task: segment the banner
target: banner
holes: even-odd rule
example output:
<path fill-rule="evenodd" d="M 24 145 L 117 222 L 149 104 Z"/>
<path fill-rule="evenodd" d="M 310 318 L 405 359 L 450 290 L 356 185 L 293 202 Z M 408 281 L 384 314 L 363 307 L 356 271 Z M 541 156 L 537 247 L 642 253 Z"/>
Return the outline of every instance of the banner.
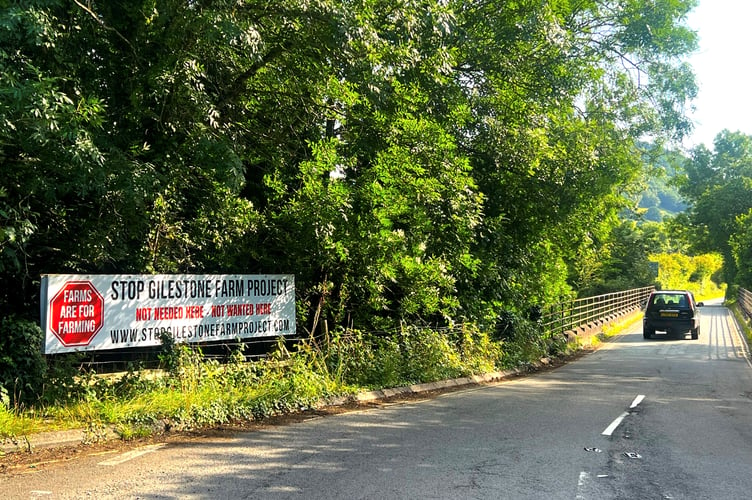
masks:
<path fill-rule="evenodd" d="M 67 352 L 152 346 L 161 344 L 160 336 L 167 333 L 177 342 L 204 342 L 244 338 L 289 335 L 296 333 L 294 275 L 44 275 L 41 287 L 41 325 L 45 333 L 44 353 L 50 354 Z"/>

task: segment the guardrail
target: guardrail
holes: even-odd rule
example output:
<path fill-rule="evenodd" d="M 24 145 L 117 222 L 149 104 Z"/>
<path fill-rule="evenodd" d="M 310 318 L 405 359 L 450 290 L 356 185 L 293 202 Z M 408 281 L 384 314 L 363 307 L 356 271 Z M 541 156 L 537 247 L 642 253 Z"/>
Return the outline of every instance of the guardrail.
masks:
<path fill-rule="evenodd" d="M 609 320 L 630 312 L 636 311 L 644 307 L 649 294 L 655 289 L 651 286 L 578 299 L 564 300 L 543 309 L 538 319 L 543 335 L 549 337 L 564 335 L 569 331 L 588 330 L 589 325 L 601 325 Z M 92 351 L 81 361 L 81 365 L 100 373 L 127 369 L 129 364 L 139 364 L 143 366 L 155 364 L 162 349 L 161 345 L 140 350 Z M 263 357 L 273 344 L 278 342 L 277 338 L 251 339 L 243 345 L 247 348 L 245 355 L 247 359 L 258 359 Z M 204 356 L 223 359 L 241 343 L 228 342 L 202 346 Z M 747 293 L 750 314 L 752 312 L 752 293 L 743 290 Z M 459 331 L 459 326 L 448 328 L 430 328 L 436 330 L 450 331 L 455 330 Z M 394 332 L 371 332 L 377 335 L 387 335 Z M 294 342 L 299 338 L 295 337 L 286 339 L 290 342 Z"/>
<path fill-rule="evenodd" d="M 744 314 L 748 318 L 752 318 L 752 293 L 746 289 L 740 287 L 738 291 L 737 299 L 740 306 Z"/>
<path fill-rule="evenodd" d="M 643 308 L 649 295 L 655 288 L 651 286 L 560 302 L 546 308 L 542 312 L 540 320 L 544 331 L 548 336 L 562 335 L 569 331 L 602 321 L 607 321 L 625 313 Z"/>

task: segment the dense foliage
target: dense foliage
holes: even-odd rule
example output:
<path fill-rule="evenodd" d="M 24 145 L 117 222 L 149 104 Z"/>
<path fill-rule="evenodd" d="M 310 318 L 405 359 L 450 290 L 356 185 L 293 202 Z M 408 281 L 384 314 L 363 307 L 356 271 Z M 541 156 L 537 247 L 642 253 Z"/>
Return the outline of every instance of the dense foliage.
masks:
<path fill-rule="evenodd" d="M 492 320 L 502 309 L 521 309 L 568 293 L 581 279 L 574 264 L 582 256 L 597 254 L 615 221 L 623 190 L 640 175 L 639 137 L 677 138 L 689 128 L 682 110 L 695 91 L 691 73 L 679 58 L 694 47 L 695 35 L 682 24 L 693 1 L 480 2 L 338 0 L 265 2 L 149 0 L 126 3 L 40 0 L 18 3 L 3 0 L 0 15 L 0 184 L 2 312 L 36 316 L 39 275 L 64 272 L 293 272 L 297 278 L 302 329 L 315 330 L 319 319 L 365 327 L 390 327 L 402 321 L 441 324 L 460 319 Z"/>
<path fill-rule="evenodd" d="M 686 219 L 687 230 L 696 252 L 718 252 L 723 258 L 723 280 L 730 284 L 748 288 L 752 287 L 752 201 L 752 137 L 736 132 L 723 131 L 716 136 L 712 151 L 702 144 L 693 150 L 685 165 L 685 172 L 681 185 L 682 194 L 693 203 Z"/>
<path fill-rule="evenodd" d="M 683 172 L 682 167 L 685 156 L 678 151 L 670 150 L 663 150 L 656 156 L 652 148 L 647 148 L 652 154 L 646 155 L 646 163 L 651 166 L 644 190 L 639 194 L 638 211 L 645 221 L 661 222 L 665 219 L 670 219 L 687 210 L 687 204 L 682 198 L 675 180 Z"/>
<path fill-rule="evenodd" d="M 47 273 L 295 273 L 300 333 L 320 331 L 323 324 L 389 331 L 401 324 L 449 325 L 470 320 L 492 326 L 505 311 L 520 312 L 590 288 L 623 284 L 622 277 L 643 278 L 629 266 L 638 260 L 629 254 L 629 230 L 620 231 L 617 215 L 644 165 L 641 141 L 679 139 L 690 127 L 683 110 L 696 91 L 691 71 L 680 59 L 695 47 L 695 34 L 683 24 L 695 0 L 585 0 L 578 2 L 426 0 L 217 0 L 187 1 L 0 0 L 0 283 L 0 315 L 38 321 L 40 275 Z M 12 331 L 28 336 L 26 322 Z"/>
<path fill-rule="evenodd" d="M 712 253 L 690 256 L 680 253 L 661 253 L 651 255 L 651 261 L 657 263 L 658 273 L 656 281 L 658 288 L 666 290 L 691 290 L 700 301 L 706 297 L 717 297 L 722 295 L 726 285 L 719 286 L 716 275 L 722 268 L 723 260 L 720 254 Z"/>

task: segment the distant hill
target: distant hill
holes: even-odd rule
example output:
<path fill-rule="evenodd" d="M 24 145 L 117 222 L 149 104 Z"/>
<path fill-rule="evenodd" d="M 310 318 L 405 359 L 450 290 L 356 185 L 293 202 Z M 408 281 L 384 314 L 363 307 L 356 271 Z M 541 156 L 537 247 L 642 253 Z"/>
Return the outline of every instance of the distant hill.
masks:
<path fill-rule="evenodd" d="M 688 206 L 681 198 L 676 187 L 670 184 L 670 178 L 666 177 L 649 179 L 647 188 L 642 194 L 638 206 L 640 212 L 644 211 L 643 219 L 651 221 L 660 222 L 667 216 L 672 216 L 684 211 Z"/>
<path fill-rule="evenodd" d="M 661 222 L 666 217 L 673 216 L 686 210 L 688 206 L 679 193 L 678 189 L 674 182 L 674 178 L 681 169 L 682 162 L 686 159 L 683 154 L 677 151 L 659 150 L 655 149 L 650 145 L 645 145 L 646 160 L 651 167 L 645 181 L 645 190 L 639 195 L 637 203 L 637 210 L 643 220 Z"/>

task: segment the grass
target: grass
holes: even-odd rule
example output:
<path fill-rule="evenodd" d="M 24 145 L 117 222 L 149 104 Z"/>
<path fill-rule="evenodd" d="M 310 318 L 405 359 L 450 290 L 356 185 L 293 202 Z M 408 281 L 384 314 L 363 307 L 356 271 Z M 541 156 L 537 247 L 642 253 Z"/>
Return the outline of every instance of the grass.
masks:
<path fill-rule="evenodd" d="M 141 371 L 105 378 L 80 377 L 73 397 L 44 407 L 26 408 L 10 408 L 0 404 L 0 439 L 15 441 L 19 437 L 45 431 L 75 428 L 85 429 L 88 441 L 95 441 L 114 431 L 124 441 L 168 430 L 188 430 L 224 424 L 248 422 L 276 415 L 308 409 L 331 397 L 353 394 L 359 391 L 405 385 L 480 374 L 533 362 L 566 350 L 566 346 L 543 340 L 529 328 L 521 328 L 515 338 L 497 342 L 474 327 L 464 327 L 448 332 L 409 328 L 388 337 L 376 336 L 360 332 L 340 332 L 325 340 L 304 342 L 291 352 L 282 343 L 268 359 L 247 363 L 240 352 L 227 364 L 204 359 L 200 350 L 183 345 L 173 346 L 165 363 L 167 369 L 158 376 Z"/>
<path fill-rule="evenodd" d="M 0 437 L 13 439 L 17 436 L 22 436 L 31 434 L 45 430 L 46 426 L 36 418 L 28 415 L 21 411 L 17 410 L 9 409 L 4 406 L 0 405 L 0 428 L 1 430 Z"/>
<path fill-rule="evenodd" d="M 743 334 L 747 340 L 748 345 L 752 344 L 752 328 L 750 328 L 750 320 L 748 320 L 742 311 L 741 308 L 736 300 L 731 300 L 726 304 L 732 312 L 738 324 L 741 329 Z"/>

